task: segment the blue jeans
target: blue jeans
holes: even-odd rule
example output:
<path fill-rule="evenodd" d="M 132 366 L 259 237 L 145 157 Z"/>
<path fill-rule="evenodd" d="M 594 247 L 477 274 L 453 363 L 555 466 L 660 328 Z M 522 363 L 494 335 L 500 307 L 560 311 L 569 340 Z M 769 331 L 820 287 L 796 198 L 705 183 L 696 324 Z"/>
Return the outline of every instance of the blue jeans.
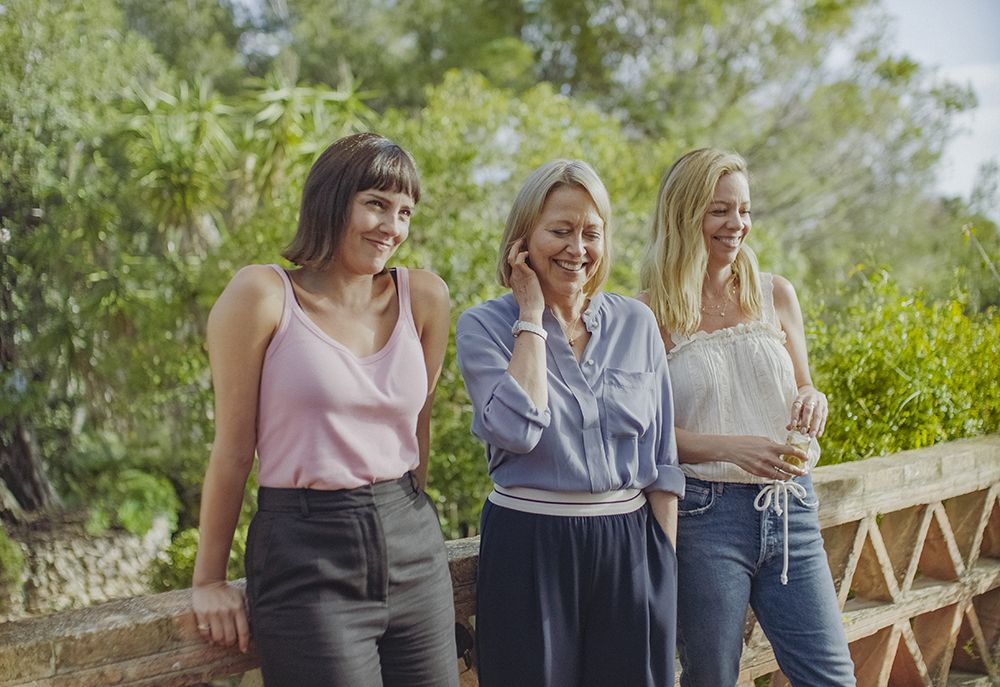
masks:
<path fill-rule="evenodd" d="M 687 477 L 685 498 L 679 502 L 677 547 L 678 571 L 678 647 L 682 666 L 681 687 L 731 687 L 737 682 L 747 607 L 751 607 L 773 648 L 782 673 L 797 687 L 850 687 L 855 685 L 854 671 L 818 523 L 818 505 L 809 476 L 795 479 L 806 491 L 805 498 L 788 497 L 788 584 L 783 586 L 780 579 L 783 562 L 783 518 L 771 508 L 759 513 L 753 503 L 764 485 L 712 482 Z"/>

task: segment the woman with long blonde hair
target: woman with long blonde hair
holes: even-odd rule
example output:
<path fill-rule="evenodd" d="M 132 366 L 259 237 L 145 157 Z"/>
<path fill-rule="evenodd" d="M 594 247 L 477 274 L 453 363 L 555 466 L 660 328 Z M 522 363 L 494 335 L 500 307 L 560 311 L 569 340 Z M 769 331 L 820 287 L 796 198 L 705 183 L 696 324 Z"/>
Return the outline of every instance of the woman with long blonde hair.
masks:
<path fill-rule="evenodd" d="M 826 397 L 811 384 L 801 308 L 792 285 L 783 277 L 759 272 L 754 254 L 745 241 L 752 227 L 747 163 L 736 153 L 700 148 L 678 159 L 662 179 L 652 226 L 652 244 L 641 267 L 642 298 L 655 313 L 667 352 L 674 395 L 678 455 L 686 480 L 686 493 L 678 505 L 678 639 L 683 687 L 728 687 L 738 679 L 746 610 L 751 607 L 772 645 L 780 668 L 795 686 L 848 687 L 856 682 L 818 524 L 817 502 L 808 473 L 820 456 L 816 439 L 823 434 L 828 412 Z"/>

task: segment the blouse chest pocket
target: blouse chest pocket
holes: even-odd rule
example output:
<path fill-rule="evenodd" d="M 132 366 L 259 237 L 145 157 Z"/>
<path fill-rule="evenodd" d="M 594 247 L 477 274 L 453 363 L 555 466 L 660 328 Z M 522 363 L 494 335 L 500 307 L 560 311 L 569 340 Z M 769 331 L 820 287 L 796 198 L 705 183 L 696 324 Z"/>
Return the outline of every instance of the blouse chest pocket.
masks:
<path fill-rule="evenodd" d="M 652 422 L 655 415 L 655 400 L 653 390 L 654 372 L 636 372 L 609 368 L 604 373 L 602 396 L 608 435 L 612 437 L 637 437 L 645 434 Z"/>

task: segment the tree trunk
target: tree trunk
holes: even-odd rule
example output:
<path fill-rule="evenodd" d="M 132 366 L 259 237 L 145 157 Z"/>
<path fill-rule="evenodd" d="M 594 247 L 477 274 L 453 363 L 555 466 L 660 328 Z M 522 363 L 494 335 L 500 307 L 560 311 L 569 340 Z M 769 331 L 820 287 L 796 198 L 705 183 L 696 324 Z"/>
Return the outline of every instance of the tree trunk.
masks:
<path fill-rule="evenodd" d="M 13 425 L 0 430 L 0 518 L 10 521 L 20 522 L 25 519 L 25 513 L 46 510 L 59 504 L 58 498 L 47 476 L 38 444 L 31 428 L 24 419 L 15 415 L 3 417 L 4 422 Z M 0 298 L 0 361 L 0 370 L 8 371 L 15 370 L 17 357 L 14 342 L 14 304 L 10 295 L 16 286 L 16 274 L 0 272 Z"/>
<path fill-rule="evenodd" d="M 0 495 L 0 515 L 5 519 L 16 521 L 24 521 L 25 512 L 43 511 L 58 505 L 59 500 L 46 474 L 37 443 L 30 429 L 21 422 L 17 422 L 11 433 L 0 433 L 0 485 L 6 493 Z M 10 502 L 8 495 L 13 497 L 14 503 Z"/>

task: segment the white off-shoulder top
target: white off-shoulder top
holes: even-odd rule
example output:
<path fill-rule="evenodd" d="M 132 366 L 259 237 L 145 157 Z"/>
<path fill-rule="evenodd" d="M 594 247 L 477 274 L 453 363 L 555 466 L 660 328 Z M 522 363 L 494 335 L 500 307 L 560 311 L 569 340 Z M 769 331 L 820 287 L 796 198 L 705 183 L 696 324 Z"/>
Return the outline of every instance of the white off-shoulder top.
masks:
<path fill-rule="evenodd" d="M 762 308 L 761 319 L 710 332 L 698 331 L 689 337 L 672 333 L 673 348 L 668 352 L 669 367 L 674 397 L 675 427 L 704 434 L 763 436 L 784 444 L 792 405 L 797 392 L 792 360 L 784 345 L 785 336 L 775 311 L 773 299 L 773 274 L 761 273 Z M 753 475 L 731 462 L 681 463 L 685 475 L 709 481 L 749 483 L 768 483 L 772 480 Z M 814 467 L 820 456 L 819 444 L 814 440 L 809 450 L 809 468 Z"/>

